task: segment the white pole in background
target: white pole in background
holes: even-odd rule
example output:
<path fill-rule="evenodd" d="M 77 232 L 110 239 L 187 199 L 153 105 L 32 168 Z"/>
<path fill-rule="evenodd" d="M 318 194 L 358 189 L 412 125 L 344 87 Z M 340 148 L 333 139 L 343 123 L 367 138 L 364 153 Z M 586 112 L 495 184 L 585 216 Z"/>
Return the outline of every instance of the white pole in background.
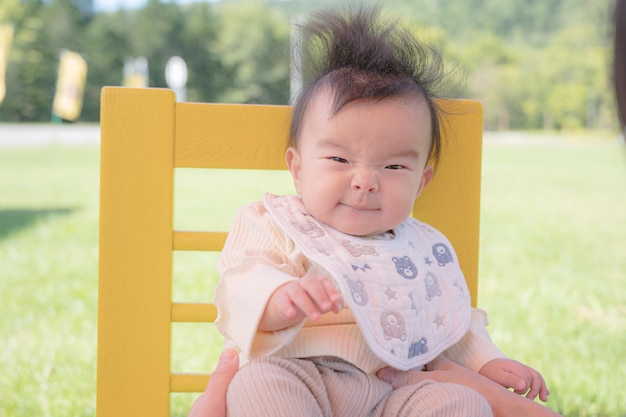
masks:
<path fill-rule="evenodd" d="M 186 86 L 188 73 L 185 61 L 179 56 L 172 56 L 167 62 L 165 70 L 166 81 L 169 87 L 176 93 L 177 101 L 182 102 L 186 101 Z"/>

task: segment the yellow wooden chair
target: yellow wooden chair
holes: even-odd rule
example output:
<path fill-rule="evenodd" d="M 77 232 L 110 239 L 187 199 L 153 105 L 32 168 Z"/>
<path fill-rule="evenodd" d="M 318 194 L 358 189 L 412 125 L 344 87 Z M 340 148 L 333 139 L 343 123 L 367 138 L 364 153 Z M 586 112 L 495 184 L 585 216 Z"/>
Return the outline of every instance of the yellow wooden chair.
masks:
<path fill-rule="evenodd" d="M 168 416 L 170 412 L 170 392 L 203 392 L 209 375 L 175 374 L 170 369 L 172 322 L 212 322 L 216 316 L 216 308 L 210 303 L 178 303 L 172 300 L 172 273 L 173 251 L 219 251 L 226 237 L 225 233 L 205 231 L 173 231 L 174 171 L 179 168 L 285 169 L 284 153 L 290 110 L 287 106 L 234 105 L 177 103 L 173 91 L 161 89 L 134 89 L 107 87 L 102 90 L 101 111 L 101 162 L 97 387 L 97 417 L 148 416 Z M 442 103 L 449 112 L 444 121 L 445 150 L 433 181 L 418 200 L 414 215 L 444 231 L 455 247 L 475 304 L 477 287 L 480 185 L 482 142 L 482 107 L 475 101 L 447 101 Z"/>

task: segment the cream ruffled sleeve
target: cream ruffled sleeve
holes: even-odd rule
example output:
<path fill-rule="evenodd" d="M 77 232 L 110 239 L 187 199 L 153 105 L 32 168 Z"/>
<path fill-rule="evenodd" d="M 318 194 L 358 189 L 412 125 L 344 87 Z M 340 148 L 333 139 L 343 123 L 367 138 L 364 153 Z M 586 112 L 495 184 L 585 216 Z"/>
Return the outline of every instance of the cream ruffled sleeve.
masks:
<path fill-rule="evenodd" d="M 474 308 L 472 311 L 472 317 L 469 330 L 461 340 L 445 352 L 446 356 L 455 362 L 467 368 L 477 372 L 488 362 L 494 359 L 507 357 L 495 346 L 488 333 L 486 327 L 488 324 L 487 315 L 485 311 L 481 309 Z"/>
<path fill-rule="evenodd" d="M 236 347 L 249 359 L 271 355 L 293 340 L 303 325 L 304 321 L 287 329 L 271 332 L 258 331 L 258 325 L 270 297 L 279 287 L 305 274 L 308 262 L 295 248 L 292 241 L 274 224 L 262 203 L 259 202 L 239 209 L 217 264 L 220 280 L 216 288 L 215 300 L 218 310 L 217 328 L 225 338 L 225 345 Z"/>

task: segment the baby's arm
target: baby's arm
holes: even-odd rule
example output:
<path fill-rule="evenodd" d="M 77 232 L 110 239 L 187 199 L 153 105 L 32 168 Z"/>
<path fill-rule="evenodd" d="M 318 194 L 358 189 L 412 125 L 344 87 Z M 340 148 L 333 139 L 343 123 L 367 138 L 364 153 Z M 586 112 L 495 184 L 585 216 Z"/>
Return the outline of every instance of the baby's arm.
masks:
<path fill-rule="evenodd" d="M 297 282 L 301 276 L 306 275 L 307 267 L 303 257 L 294 252 L 294 246 L 272 220 L 262 203 L 254 203 L 238 210 L 223 250 L 217 262 L 217 267 L 220 277 L 215 293 L 215 300 L 219 313 L 216 326 L 225 339 L 225 344 L 241 351 L 244 358 L 257 358 L 273 354 L 292 341 L 305 323 L 303 319 L 292 326 L 275 331 L 259 331 L 259 324 L 272 297 L 282 287 L 290 283 Z"/>
<path fill-rule="evenodd" d="M 280 287 L 272 294 L 259 324 L 259 330 L 272 331 L 286 328 L 299 322 L 306 317 L 311 320 L 317 320 L 324 314 L 330 312 L 339 313 L 342 308 L 342 299 L 330 279 L 326 277 L 305 276 L 294 281 L 287 283 Z"/>
<path fill-rule="evenodd" d="M 487 315 L 482 309 L 472 309 L 472 320 L 469 331 L 460 341 L 446 352 L 446 356 L 462 366 L 480 373 L 495 382 L 507 388 L 513 388 L 516 393 L 522 394 L 526 393 L 526 397 L 534 399 L 538 396 L 543 401 L 547 401 L 548 391 L 542 376 L 533 369 L 506 357 L 493 343 L 487 331 Z"/>
<path fill-rule="evenodd" d="M 541 401 L 546 402 L 548 398 L 549 392 L 544 379 L 540 373 L 534 369 L 519 362 L 508 358 L 497 358 L 488 362 L 480 369 L 479 373 L 506 388 L 512 388 L 516 394 L 525 395 L 530 399 L 534 399 L 538 396 Z"/>
<path fill-rule="evenodd" d="M 379 378 L 389 383 L 395 388 L 419 383 L 425 380 L 431 380 L 464 385 L 477 391 L 490 403 L 495 417 L 561 417 L 559 414 L 533 401 L 528 400 L 511 392 L 487 378 L 465 368 L 440 355 L 432 362 L 426 366 L 427 371 L 400 371 L 390 368 L 383 368 L 376 373 Z"/>

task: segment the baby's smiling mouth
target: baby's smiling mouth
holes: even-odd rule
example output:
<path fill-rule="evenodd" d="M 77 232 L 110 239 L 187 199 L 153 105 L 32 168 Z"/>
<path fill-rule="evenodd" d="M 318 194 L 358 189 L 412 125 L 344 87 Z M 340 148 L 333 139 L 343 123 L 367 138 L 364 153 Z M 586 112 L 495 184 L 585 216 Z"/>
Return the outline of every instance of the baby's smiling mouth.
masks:
<path fill-rule="evenodd" d="M 370 206 L 360 204 L 356 204 L 340 203 L 342 205 L 351 209 L 359 211 L 375 211 L 379 210 L 378 208 L 368 207 Z"/>

